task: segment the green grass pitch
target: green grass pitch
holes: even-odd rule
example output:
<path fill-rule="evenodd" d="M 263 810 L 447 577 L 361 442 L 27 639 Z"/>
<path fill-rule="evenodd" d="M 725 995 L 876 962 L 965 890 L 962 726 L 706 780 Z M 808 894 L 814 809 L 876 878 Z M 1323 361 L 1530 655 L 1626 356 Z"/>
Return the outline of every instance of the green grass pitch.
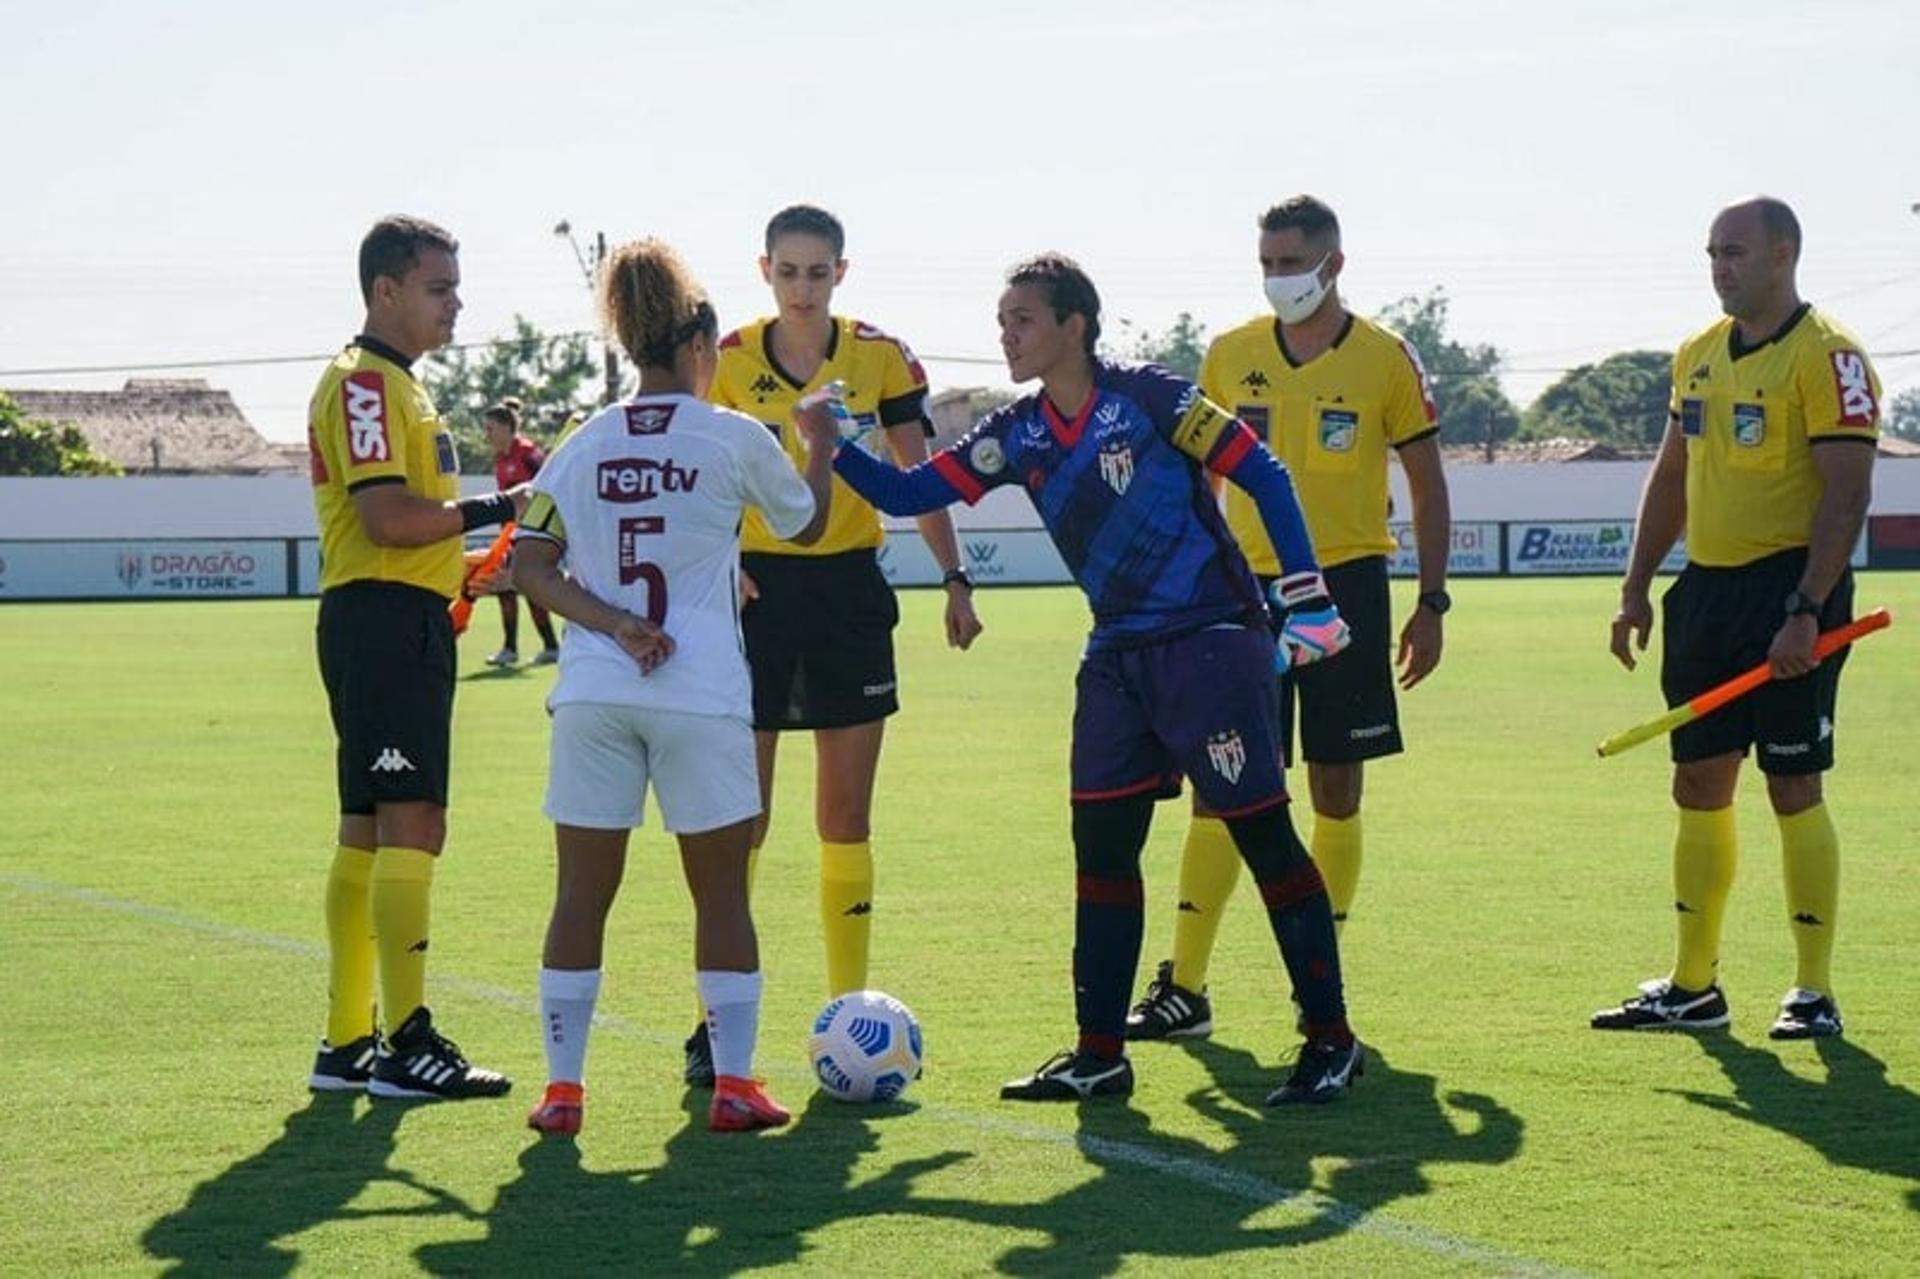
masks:
<path fill-rule="evenodd" d="M 1598 761 L 1597 739 L 1660 710 L 1654 664 L 1628 676 L 1603 651 L 1615 584 L 1601 580 L 1459 582 L 1441 671 L 1402 701 L 1411 752 L 1368 771 L 1368 863 L 1345 945 L 1354 1024 L 1377 1052 L 1351 1098 L 1313 1113 L 1267 1112 L 1259 1102 L 1291 1056 L 1288 1005 L 1262 917 L 1243 884 L 1213 966 L 1216 1036 L 1204 1045 L 1137 1049 L 1138 1090 L 1128 1105 L 1014 1108 L 995 1089 L 1070 1040 L 1071 868 L 1065 790 L 1069 696 L 1086 614 L 1069 589 L 982 591 L 987 632 L 969 655 L 944 650 L 933 592 L 902 594 L 903 711 L 889 726 L 875 821 L 878 874 L 874 980 L 917 1010 L 929 1045 L 926 1078 L 891 1108 L 846 1107 L 814 1098 L 805 1075 L 804 1032 L 824 990 L 814 902 L 810 742 L 787 739 L 756 902 L 768 982 L 759 1064 L 797 1119 L 777 1135 L 714 1136 L 678 1085 L 680 1040 L 692 1022 L 690 908 L 666 837 L 641 831 L 614 917 L 582 1139 L 541 1145 L 520 1125 L 544 1074 L 532 998 L 551 879 L 550 834 L 540 816 L 550 672 L 482 673 L 498 620 L 484 605 L 463 645 L 450 842 L 437 884 L 430 994 L 441 1021 L 476 1057 L 519 1081 L 508 1101 L 422 1108 L 308 1097 L 303 1085 L 325 997 L 320 891 L 333 831 L 330 746 L 307 602 L 0 607 L 0 677 L 6 716 L 0 846 L 0 1274 L 726 1274 L 763 1270 L 914 1274 L 1175 1272 L 1890 1274 L 1920 1266 L 1920 811 L 1910 774 L 1920 693 L 1920 575 L 1866 574 L 1858 602 L 1892 606 L 1897 624 L 1856 651 L 1841 693 L 1839 768 L 1828 781 L 1845 867 L 1836 974 L 1849 1034 L 1838 1044 L 1771 1044 L 1763 1032 L 1793 972 L 1773 825 L 1751 773 L 1738 800 L 1743 849 L 1722 964 L 1735 1024 L 1717 1036 L 1597 1036 L 1585 1018 L 1670 962 L 1670 815 L 1663 744 Z M 1182 804 L 1162 804 L 1151 840 L 1145 968 L 1168 951 Z"/>

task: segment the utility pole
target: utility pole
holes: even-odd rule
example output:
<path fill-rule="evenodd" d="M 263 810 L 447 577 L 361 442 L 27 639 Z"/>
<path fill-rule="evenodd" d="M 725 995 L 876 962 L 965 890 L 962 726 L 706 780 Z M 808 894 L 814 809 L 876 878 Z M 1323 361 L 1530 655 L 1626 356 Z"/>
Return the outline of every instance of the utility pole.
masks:
<path fill-rule="evenodd" d="M 594 287 L 598 271 L 607 259 L 607 246 L 604 232 L 595 232 L 593 257 L 590 262 L 574 234 L 569 220 L 563 219 L 554 228 L 554 234 L 567 240 L 574 254 L 590 293 Z M 618 358 L 613 339 L 607 338 L 603 340 L 604 362 L 604 403 L 611 404 L 620 398 L 620 376 Z"/>

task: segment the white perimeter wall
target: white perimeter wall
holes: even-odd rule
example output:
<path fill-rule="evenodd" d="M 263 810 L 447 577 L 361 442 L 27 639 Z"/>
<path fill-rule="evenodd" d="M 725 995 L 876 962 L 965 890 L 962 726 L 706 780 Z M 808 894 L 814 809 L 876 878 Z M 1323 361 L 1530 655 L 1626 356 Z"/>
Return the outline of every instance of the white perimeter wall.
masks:
<path fill-rule="evenodd" d="M 0 478 L 0 540 L 167 538 L 306 538 L 315 535 L 310 486 L 303 476 L 258 477 L 151 477 L 108 479 Z M 1645 461 L 1455 466 L 1448 473 L 1454 519 L 1460 521 L 1631 519 L 1647 467 Z M 1920 460 L 1881 458 L 1875 468 L 1873 514 L 1920 514 Z M 993 491 L 977 508 L 953 508 L 960 529 L 1032 529 L 1039 525 L 1022 491 L 1011 487 Z M 1391 473 L 1396 519 L 1405 520 L 1410 512 L 1403 478 L 1396 467 Z M 492 486 L 481 477 L 464 478 L 466 492 L 484 492 Z M 910 527 L 911 521 L 889 520 L 889 527 Z"/>

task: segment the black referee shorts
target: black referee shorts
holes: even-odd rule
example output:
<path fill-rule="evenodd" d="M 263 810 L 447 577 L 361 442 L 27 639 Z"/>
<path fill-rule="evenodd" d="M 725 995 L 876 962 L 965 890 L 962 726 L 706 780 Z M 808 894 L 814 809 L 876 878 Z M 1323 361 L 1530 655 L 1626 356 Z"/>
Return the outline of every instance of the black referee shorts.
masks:
<path fill-rule="evenodd" d="M 894 714 L 898 706 L 892 632 L 899 619 L 898 604 L 871 548 L 818 557 L 759 552 L 742 554 L 742 566 L 758 587 L 759 597 L 744 608 L 741 617 L 753 685 L 753 726 L 760 731 L 833 728 L 871 722 Z"/>
<path fill-rule="evenodd" d="M 1806 549 L 1796 547 L 1732 569 L 1688 565 L 1662 597 L 1662 692 L 1672 708 L 1765 661 L 1772 641 L 1784 619 L 1783 602 L 1797 587 L 1807 559 Z M 1803 776 L 1832 768 L 1838 680 L 1849 650 L 1842 649 L 1807 675 L 1791 680 L 1772 680 L 1729 705 L 1673 732 L 1670 745 L 1674 763 L 1691 762 L 1755 748 L 1763 773 Z M 1818 627 L 1823 633 L 1852 619 L 1853 578 L 1845 571 L 1824 604 Z"/>
<path fill-rule="evenodd" d="M 1294 762 L 1294 721 L 1297 708 L 1302 755 L 1308 763 L 1345 764 L 1398 754 L 1403 750 L 1392 665 L 1392 618 L 1386 557 L 1368 556 L 1322 570 L 1332 600 L 1351 631 L 1351 645 L 1335 657 L 1279 675 L 1280 736 L 1284 759 L 1289 766 Z"/>
<path fill-rule="evenodd" d="M 401 583 L 361 580 L 328 590 L 321 598 L 315 643 L 337 741 L 336 765 L 341 813 L 371 816 L 379 803 L 426 801 L 447 806 L 450 726 L 455 684 L 455 647 L 446 599 L 431 591 Z"/>

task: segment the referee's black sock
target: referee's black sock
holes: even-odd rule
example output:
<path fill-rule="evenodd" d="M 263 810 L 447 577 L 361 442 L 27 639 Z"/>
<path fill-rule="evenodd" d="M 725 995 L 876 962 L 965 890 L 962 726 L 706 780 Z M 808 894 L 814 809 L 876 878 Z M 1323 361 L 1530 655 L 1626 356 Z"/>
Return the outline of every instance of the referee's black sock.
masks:
<path fill-rule="evenodd" d="M 1077 876 L 1073 971 L 1080 1052 L 1111 1060 L 1123 1056 L 1126 1009 L 1140 955 L 1144 915 L 1144 894 L 1139 862 L 1152 814 L 1151 798 L 1136 798 L 1074 803 L 1072 817 Z"/>
<path fill-rule="evenodd" d="M 1347 1023 L 1340 962 L 1330 899 L 1321 875 L 1295 834 L 1284 803 L 1254 814 L 1227 819 L 1227 825 L 1261 891 L 1273 933 L 1298 1000 L 1307 1037 L 1347 1044 L 1353 1039 Z"/>

